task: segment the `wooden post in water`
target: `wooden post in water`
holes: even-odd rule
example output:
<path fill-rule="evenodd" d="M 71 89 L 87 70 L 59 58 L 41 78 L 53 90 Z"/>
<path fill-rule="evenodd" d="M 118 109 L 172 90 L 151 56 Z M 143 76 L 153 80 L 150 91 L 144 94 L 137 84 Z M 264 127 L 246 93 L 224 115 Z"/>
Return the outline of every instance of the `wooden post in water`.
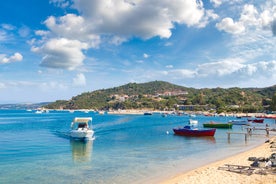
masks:
<path fill-rule="evenodd" d="M 245 138 L 245 142 L 247 142 L 248 137 L 248 133 L 242 132 L 227 132 L 228 136 L 228 142 L 230 142 L 230 136 L 231 138 L 230 134 L 244 134 Z"/>
<path fill-rule="evenodd" d="M 247 143 L 247 139 L 248 135 L 249 134 L 245 133 L 245 140 Z"/>
<path fill-rule="evenodd" d="M 270 125 L 266 124 L 266 128 L 265 129 L 267 136 L 269 135 L 269 126 Z"/>
<path fill-rule="evenodd" d="M 228 142 L 230 142 L 230 132 L 227 132 L 228 136 Z"/>

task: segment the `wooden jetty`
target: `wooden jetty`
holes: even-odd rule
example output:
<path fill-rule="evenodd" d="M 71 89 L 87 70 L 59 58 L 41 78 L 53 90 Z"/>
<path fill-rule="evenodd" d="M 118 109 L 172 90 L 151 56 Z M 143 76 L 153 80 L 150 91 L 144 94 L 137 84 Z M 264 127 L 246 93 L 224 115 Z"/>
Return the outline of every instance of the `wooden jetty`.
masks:
<path fill-rule="evenodd" d="M 226 132 L 228 136 L 228 142 L 230 142 L 231 134 L 239 134 L 244 135 L 245 142 L 246 141 L 248 140 L 248 136 L 255 135 L 264 135 L 269 136 L 270 134 L 270 132 L 276 132 L 276 129 L 275 128 L 271 128 L 267 125 L 265 126 L 261 126 L 263 127 L 259 126 L 255 127 L 251 126 L 247 126 L 246 129 L 248 131 L 244 132 L 231 132 L 233 131 Z M 263 134 L 259 134 L 255 133 L 252 132 L 256 130 L 263 130 L 267 133 Z"/>
<path fill-rule="evenodd" d="M 257 126 L 259 127 L 254 127 L 251 126 L 246 128 L 247 129 L 247 133 L 250 135 L 254 134 L 253 133 L 253 131 L 258 130 L 264 130 L 265 131 L 267 136 L 271 133 L 269 132 L 273 132 L 276 131 L 276 129 L 271 128 L 268 126 L 263 127 Z M 262 134 L 257 134 L 260 135 L 264 135 Z"/>
<path fill-rule="evenodd" d="M 248 135 L 250 135 L 246 132 L 226 132 L 228 135 L 228 142 L 230 142 L 230 135 L 233 134 L 239 134 L 244 135 L 245 139 L 246 142 L 248 139 Z"/>

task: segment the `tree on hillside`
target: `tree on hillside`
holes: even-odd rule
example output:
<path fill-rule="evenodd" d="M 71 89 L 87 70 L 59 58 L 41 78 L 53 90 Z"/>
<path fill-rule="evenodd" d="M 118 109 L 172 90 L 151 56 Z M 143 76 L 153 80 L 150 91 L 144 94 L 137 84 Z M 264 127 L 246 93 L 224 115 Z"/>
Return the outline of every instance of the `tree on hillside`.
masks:
<path fill-rule="evenodd" d="M 275 92 L 272 98 L 271 106 L 270 107 L 272 111 L 276 111 L 276 94 Z"/>

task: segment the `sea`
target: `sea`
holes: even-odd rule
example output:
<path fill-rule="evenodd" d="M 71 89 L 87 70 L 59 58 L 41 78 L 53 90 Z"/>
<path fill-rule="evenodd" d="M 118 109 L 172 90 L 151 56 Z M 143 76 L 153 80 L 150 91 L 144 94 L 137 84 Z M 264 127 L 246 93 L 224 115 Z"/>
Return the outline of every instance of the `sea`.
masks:
<path fill-rule="evenodd" d="M 264 135 L 253 135 L 245 142 L 244 135 L 238 134 L 231 135 L 230 142 L 227 138 L 227 131 L 241 132 L 246 130 L 241 126 L 233 126 L 232 130 L 218 128 L 214 137 L 187 137 L 174 135 L 172 128 L 187 125 L 191 117 L 187 115 L 162 117 L 159 113 L 151 115 L 131 115 L 101 114 L 94 112 L 75 111 L 74 113 L 67 111 L 53 111 L 38 114 L 34 111 L 20 110 L 0 110 L 0 183 L 7 184 L 38 184 L 58 183 L 89 184 L 123 184 L 158 183 L 184 172 L 244 151 L 259 145 L 269 139 Z M 68 135 L 71 123 L 75 117 L 93 117 L 94 140 L 86 141 L 72 140 Z M 203 123 L 212 121 L 225 122 L 235 119 L 235 117 L 209 117 L 201 115 L 192 118 L 199 121 L 199 129 Z M 274 120 L 266 119 L 264 124 L 275 125 Z"/>

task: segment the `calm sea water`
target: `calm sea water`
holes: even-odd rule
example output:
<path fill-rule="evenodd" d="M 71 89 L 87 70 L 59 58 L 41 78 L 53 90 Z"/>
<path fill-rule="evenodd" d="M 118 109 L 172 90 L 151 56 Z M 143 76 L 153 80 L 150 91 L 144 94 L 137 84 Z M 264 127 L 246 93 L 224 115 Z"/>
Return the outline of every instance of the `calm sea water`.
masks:
<path fill-rule="evenodd" d="M 172 133 L 172 128 L 186 124 L 189 118 L 188 116 L 173 116 L 163 117 L 159 114 L 155 114 L 151 116 L 137 115 L 101 115 L 96 113 L 92 113 L 77 112 L 71 113 L 63 111 L 50 111 L 49 113 L 37 114 L 23 110 L 0 110 L 0 183 L 77 183 L 89 183 L 102 184 L 109 183 L 119 184 L 130 183 L 156 183 L 173 176 L 178 173 L 183 172 L 253 147 L 265 140 L 265 136 L 253 136 L 245 143 L 243 135 L 235 135 L 231 137 L 231 142 L 227 141 L 227 130 L 219 129 L 218 128 L 214 138 L 199 138 L 195 137 L 191 138 L 176 136 Z M 66 134 L 74 117 L 89 117 L 93 117 L 93 128 L 95 132 L 95 140 L 86 142 L 76 141 L 70 139 Z M 225 122 L 234 118 L 232 117 L 212 117 L 196 116 L 200 127 L 203 123 L 211 120 Z M 242 131 L 240 126 L 234 126 L 232 131 Z M 265 122 L 272 125 L 275 122 L 266 119 Z"/>

